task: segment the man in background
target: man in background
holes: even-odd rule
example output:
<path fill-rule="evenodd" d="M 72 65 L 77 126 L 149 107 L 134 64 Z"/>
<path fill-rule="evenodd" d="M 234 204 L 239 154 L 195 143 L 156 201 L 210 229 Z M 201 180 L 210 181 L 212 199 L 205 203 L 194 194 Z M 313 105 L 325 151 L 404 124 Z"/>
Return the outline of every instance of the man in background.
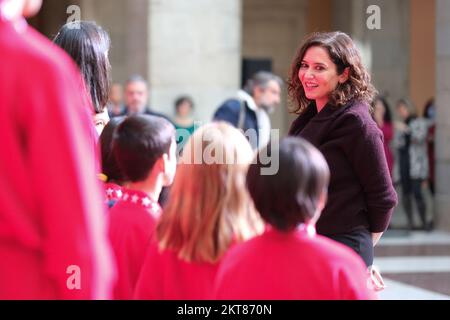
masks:
<path fill-rule="evenodd" d="M 113 83 L 110 88 L 109 97 L 109 101 L 107 106 L 109 115 L 110 118 L 120 116 L 122 116 L 126 114 L 126 109 L 123 103 L 123 86 L 119 83 Z"/>
<path fill-rule="evenodd" d="M 127 81 L 125 87 L 125 93 L 126 115 L 144 114 L 158 116 L 162 117 L 170 121 L 168 117 L 160 113 L 154 111 L 149 108 L 148 103 L 149 94 L 148 93 L 148 85 L 146 80 L 142 76 L 138 75 L 132 75 Z"/>
<path fill-rule="evenodd" d="M 256 141 L 251 141 L 254 139 L 249 139 L 254 149 L 258 148 L 262 148 L 269 142 L 270 138 L 271 125 L 269 116 L 280 104 L 280 99 L 282 83 L 281 78 L 269 72 L 263 71 L 259 71 L 250 78 L 246 83 L 243 90 L 238 91 L 236 98 L 226 100 L 218 109 L 214 115 L 213 120 L 217 121 L 222 120 L 230 123 L 239 129 L 243 130 L 247 137 L 252 137 L 251 132 L 253 132 Z M 251 131 L 249 135 L 248 129 Z"/>

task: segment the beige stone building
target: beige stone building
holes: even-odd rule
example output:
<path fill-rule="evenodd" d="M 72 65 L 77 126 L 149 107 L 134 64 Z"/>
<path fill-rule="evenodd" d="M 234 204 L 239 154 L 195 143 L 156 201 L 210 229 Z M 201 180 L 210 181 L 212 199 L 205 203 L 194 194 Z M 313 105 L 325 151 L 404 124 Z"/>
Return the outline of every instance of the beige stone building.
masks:
<path fill-rule="evenodd" d="M 40 14 L 30 22 L 50 38 L 72 14 L 66 10 L 71 4 L 80 7 L 81 20 L 94 20 L 110 32 L 112 43 L 110 57 L 114 81 L 123 83 L 130 74 L 139 73 L 149 80 L 150 88 L 150 107 L 172 116 L 174 99 L 181 94 L 190 94 L 196 103 L 196 116 L 199 120 L 208 121 L 216 108 L 225 98 L 233 96 L 241 84 L 243 59 L 264 59 L 271 62 L 273 71 L 283 78 L 287 77 L 291 61 L 303 37 L 313 31 L 341 30 L 351 35 L 358 43 L 377 89 L 387 96 L 392 107 L 398 98 L 406 97 L 413 101 L 419 115 L 428 99 L 435 97 L 437 109 L 436 173 L 437 191 L 433 205 L 438 228 L 450 231 L 450 0 L 223 0 L 45 0 Z M 273 127 L 281 129 L 281 136 L 286 132 L 293 118 L 287 111 L 288 102 L 283 94 L 283 105 L 273 116 Z"/>

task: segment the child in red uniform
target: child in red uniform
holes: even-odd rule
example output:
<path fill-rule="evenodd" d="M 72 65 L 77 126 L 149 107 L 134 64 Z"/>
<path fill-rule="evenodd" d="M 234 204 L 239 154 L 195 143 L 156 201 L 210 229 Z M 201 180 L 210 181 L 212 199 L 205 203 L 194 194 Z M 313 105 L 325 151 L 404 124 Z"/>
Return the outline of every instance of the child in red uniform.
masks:
<path fill-rule="evenodd" d="M 81 75 L 65 52 L 58 48 L 28 25 L 23 17 L 37 11 L 41 0 L 0 0 L 0 128 L 2 139 L 2 154 L 0 161 L 0 299 L 110 299 L 114 267 L 106 232 L 105 217 L 100 190 L 93 164 L 96 160 L 91 148 L 89 115 L 80 91 Z"/>
<path fill-rule="evenodd" d="M 264 166 L 259 159 L 250 166 L 247 176 L 247 186 L 256 208 L 268 225 L 264 234 L 249 241 L 234 247 L 225 257 L 219 269 L 215 287 L 215 297 L 221 299 L 373 299 L 375 294 L 366 287 L 367 278 L 363 261 L 350 249 L 338 243 L 321 236 L 316 235 L 314 226 L 326 201 L 326 190 L 329 179 L 329 169 L 322 155 L 309 143 L 298 138 L 288 138 L 281 141 L 280 145 L 267 146 L 268 150 L 263 150 L 262 154 L 279 155 L 279 171 L 274 175 L 262 175 L 261 170 Z"/>
<path fill-rule="evenodd" d="M 127 118 L 121 123 L 114 134 L 113 143 L 113 151 L 120 169 L 128 183 L 122 189 L 123 194 L 121 198 L 110 211 L 110 237 L 118 265 L 118 281 L 114 291 L 114 299 L 130 299 L 140 272 L 148 243 L 153 234 L 156 220 L 161 215 L 161 209 L 157 201 L 163 187 L 171 184 L 176 170 L 176 153 L 175 130 L 172 124 L 161 117 L 145 115 L 135 115 Z"/>
<path fill-rule="evenodd" d="M 169 195 L 168 203 L 158 224 L 156 234 L 157 242 L 150 245 L 136 288 L 135 299 L 206 299 L 211 297 L 215 275 L 222 257 L 232 244 L 254 235 L 257 216 L 250 206 L 251 202 L 245 187 L 245 172 L 253 156 L 252 150 L 249 143 L 239 131 L 226 123 L 213 123 L 200 128 L 191 136 L 183 150 L 174 184 Z"/>

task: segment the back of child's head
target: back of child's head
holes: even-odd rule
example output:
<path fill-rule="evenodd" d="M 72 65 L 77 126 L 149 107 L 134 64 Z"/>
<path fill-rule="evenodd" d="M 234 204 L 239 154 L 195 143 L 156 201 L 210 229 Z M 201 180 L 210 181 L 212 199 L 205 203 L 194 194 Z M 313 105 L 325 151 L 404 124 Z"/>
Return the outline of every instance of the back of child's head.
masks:
<path fill-rule="evenodd" d="M 106 176 L 106 182 L 113 182 L 118 184 L 122 184 L 125 180 L 120 170 L 116 160 L 113 153 L 113 137 L 114 133 L 117 128 L 123 121 L 125 118 L 124 116 L 111 118 L 110 120 L 103 130 L 100 136 L 99 140 L 101 152 L 102 169 L 102 173 Z"/>
<path fill-rule="evenodd" d="M 118 165 L 126 180 L 133 182 L 144 181 L 148 177 L 156 162 L 165 154 L 169 155 L 171 146 L 175 139 L 175 129 L 171 123 L 162 117 L 146 115 L 134 115 L 128 117 L 119 125 L 114 134 L 113 143 L 113 152 Z"/>
<path fill-rule="evenodd" d="M 174 250 L 182 260 L 193 262 L 215 262 L 219 260 L 233 242 L 243 240 L 256 234 L 256 223 L 260 219 L 252 209 L 250 200 L 245 185 L 245 175 L 254 154 L 249 143 L 241 132 L 225 122 L 218 122 L 208 124 L 197 129 L 188 141 L 180 158 L 174 183 L 172 187 L 167 205 L 157 227 L 157 236 L 160 248 Z"/>
<path fill-rule="evenodd" d="M 329 168 L 322 154 L 311 144 L 300 138 L 289 137 L 281 140 L 280 144 L 271 142 L 265 149 L 261 150 L 256 159 L 250 166 L 247 175 L 247 187 L 256 208 L 265 222 L 280 231 L 290 231 L 296 228 L 299 224 L 307 223 L 314 218 L 318 211 L 318 206 L 322 197 L 326 195 L 329 179 Z M 267 164 L 268 156 L 274 161 L 279 160 L 278 171 L 271 175 L 265 175 L 261 169 L 274 164 Z"/>

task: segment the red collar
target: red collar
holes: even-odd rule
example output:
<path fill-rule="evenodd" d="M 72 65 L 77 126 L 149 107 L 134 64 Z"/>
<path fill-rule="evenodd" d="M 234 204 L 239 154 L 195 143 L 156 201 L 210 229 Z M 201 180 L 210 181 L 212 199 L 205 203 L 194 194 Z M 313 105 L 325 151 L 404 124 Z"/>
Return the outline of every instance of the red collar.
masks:
<path fill-rule="evenodd" d="M 121 201 L 122 201 L 142 206 L 150 212 L 155 218 L 159 218 L 162 212 L 162 209 L 158 203 L 158 202 L 152 199 L 145 193 L 141 191 L 124 188 L 122 188 L 122 194 Z"/>
<path fill-rule="evenodd" d="M 116 184 L 112 183 L 105 183 L 104 186 L 105 193 L 108 200 L 117 200 L 121 199 L 123 194 L 122 189 L 122 187 Z"/>

